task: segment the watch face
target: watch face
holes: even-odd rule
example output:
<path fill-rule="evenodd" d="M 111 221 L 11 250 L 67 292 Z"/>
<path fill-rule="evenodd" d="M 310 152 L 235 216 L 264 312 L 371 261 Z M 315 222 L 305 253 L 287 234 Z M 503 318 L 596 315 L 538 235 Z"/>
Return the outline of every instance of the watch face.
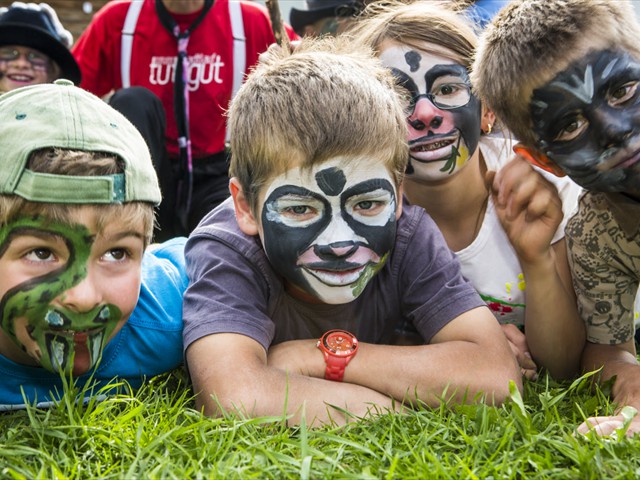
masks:
<path fill-rule="evenodd" d="M 330 352 L 338 356 L 349 356 L 357 349 L 357 341 L 354 336 L 346 332 L 339 331 L 330 333 L 324 337 L 324 345 Z"/>

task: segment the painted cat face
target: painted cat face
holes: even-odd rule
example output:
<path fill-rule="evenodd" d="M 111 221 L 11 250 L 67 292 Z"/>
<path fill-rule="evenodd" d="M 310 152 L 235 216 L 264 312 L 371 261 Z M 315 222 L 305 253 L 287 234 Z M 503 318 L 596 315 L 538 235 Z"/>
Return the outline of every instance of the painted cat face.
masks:
<path fill-rule="evenodd" d="M 380 58 L 383 64 L 392 71 L 399 84 L 406 89 L 411 99 L 407 109 L 409 132 L 410 161 L 407 170 L 407 175 L 415 180 L 438 181 L 456 173 L 464 167 L 477 149 L 481 130 L 481 105 L 477 98 L 471 93 L 468 73 L 465 67 L 448 58 L 394 43 L 388 43 L 387 48 L 383 48 Z"/>
<path fill-rule="evenodd" d="M 397 194 L 392 178 L 383 162 L 371 159 L 347 159 L 337 157 L 308 170 L 294 168 L 275 178 L 267 188 L 261 214 L 262 241 L 271 264 L 290 284 L 324 303 L 335 304 L 347 303 L 358 297 L 372 277 L 384 264 L 395 242 Z"/>
<path fill-rule="evenodd" d="M 50 371 L 80 375 L 95 366 L 107 342 L 122 326 L 133 310 L 137 301 L 140 283 L 140 265 L 144 244 L 143 237 L 122 228 L 106 229 L 98 235 L 92 234 L 85 221 L 74 225 L 46 222 L 41 218 L 21 218 L 0 228 L 0 269 L 3 277 L 0 282 L 1 331 L 38 364 Z"/>
<path fill-rule="evenodd" d="M 535 132 L 539 138 L 537 147 L 569 175 L 575 182 L 587 189 L 597 191 L 624 192 L 637 195 L 640 190 L 640 63 L 623 50 L 603 50 L 592 52 L 575 62 L 542 87 L 533 91 L 531 109 Z"/>

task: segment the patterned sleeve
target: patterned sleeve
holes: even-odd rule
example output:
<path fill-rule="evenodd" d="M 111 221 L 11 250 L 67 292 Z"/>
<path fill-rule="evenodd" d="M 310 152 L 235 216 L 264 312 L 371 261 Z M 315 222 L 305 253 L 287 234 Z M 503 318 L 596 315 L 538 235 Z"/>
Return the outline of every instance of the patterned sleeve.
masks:
<path fill-rule="evenodd" d="M 573 278 L 578 304 L 579 312 L 587 327 L 587 340 L 592 343 L 613 345 L 623 343 L 631 339 L 635 333 L 634 320 L 634 301 L 638 287 L 638 270 L 624 261 L 630 257 L 625 250 L 626 242 L 623 234 L 610 213 L 600 205 L 596 205 L 592 195 L 586 195 L 581 199 L 579 212 L 568 222 L 566 233 Z"/>

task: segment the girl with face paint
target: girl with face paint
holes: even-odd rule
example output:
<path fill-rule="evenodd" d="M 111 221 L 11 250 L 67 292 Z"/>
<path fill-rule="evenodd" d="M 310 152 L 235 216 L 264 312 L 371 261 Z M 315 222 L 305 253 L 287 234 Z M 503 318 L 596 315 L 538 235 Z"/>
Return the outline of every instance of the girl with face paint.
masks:
<path fill-rule="evenodd" d="M 521 158 L 514 158 L 508 132 L 495 132 L 495 115 L 483 106 L 474 93 L 469 77 L 469 70 L 477 41 L 472 27 L 461 15 L 436 2 L 415 2 L 409 5 L 371 6 L 368 11 L 373 15 L 364 19 L 353 33 L 357 40 L 373 47 L 384 65 L 391 70 L 405 96 L 410 153 L 404 188 L 407 201 L 424 208 L 436 222 L 450 247 L 460 259 L 464 275 L 471 280 L 502 326 L 526 376 L 535 377 L 538 366 L 546 367 L 556 377 L 569 377 L 577 371 L 580 351 L 558 347 L 553 338 L 584 335 L 574 304 L 563 237 L 564 215 L 572 210 L 580 190 L 572 183 L 533 169 Z"/>

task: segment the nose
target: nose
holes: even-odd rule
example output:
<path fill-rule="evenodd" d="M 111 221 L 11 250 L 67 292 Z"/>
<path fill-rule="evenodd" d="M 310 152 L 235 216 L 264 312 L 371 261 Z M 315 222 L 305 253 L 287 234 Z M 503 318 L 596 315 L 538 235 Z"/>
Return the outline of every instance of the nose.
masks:
<path fill-rule="evenodd" d="M 92 310 L 103 303 L 102 292 L 100 285 L 92 275 L 90 273 L 78 283 L 61 294 L 58 298 L 59 303 L 70 310 L 77 312 L 87 312 Z"/>
<path fill-rule="evenodd" d="M 352 241 L 345 241 L 341 242 L 337 242 L 327 245 L 316 245 L 314 249 L 317 256 L 324 260 L 349 257 L 351 255 L 357 250 L 358 246 Z"/>
<path fill-rule="evenodd" d="M 601 132 L 601 145 L 603 148 L 618 147 L 622 146 L 633 133 L 635 129 L 632 120 L 630 116 L 621 115 L 619 110 L 614 114 L 609 114 L 606 112 L 601 113 L 597 118 L 597 122 L 602 126 Z"/>
<path fill-rule="evenodd" d="M 409 116 L 408 121 L 409 125 L 416 130 L 423 130 L 428 128 L 434 130 L 438 129 L 442 125 L 443 119 L 441 112 L 431 101 L 431 100 L 425 97 L 422 97 L 417 100 L 413 113 Z"/>

